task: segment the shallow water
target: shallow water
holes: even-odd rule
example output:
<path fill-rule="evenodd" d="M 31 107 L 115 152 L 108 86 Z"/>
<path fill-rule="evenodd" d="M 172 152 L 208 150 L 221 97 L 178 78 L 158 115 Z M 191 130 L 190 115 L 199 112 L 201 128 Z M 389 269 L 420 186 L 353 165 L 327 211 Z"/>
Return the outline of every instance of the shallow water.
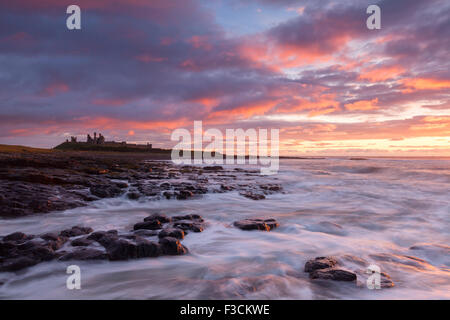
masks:
<path fill-rule="evenodd" d="M 16 273 L 0 273 L 0 298 L 27 299 L 266 299 L 450 299 L 450 160 L 399 160 L 381 159 L 354 161 L 339 159 L 317 160 L 283 160 L 278 175 L 260 179 L 283 184 L 284 192 L 267 196 L 266 200 L 256 201 L 242 197 L 236 192 L 206 195 L 193 200 L 129 201 L 125 197 L 98 201 L 87 207 L 56 213 L 10 220 L 0 220 L 0 234 L 4 235 L 17 231 L 34 234 L 60 230 L 75 225 L 85 225 L 97 230 L 117 229 L 121 231 L 130 230 L 133 224 L 156 212 L 172 215 L 195 213 L 202 215 L 207 221 L 205 232 L 188 234 L 183 243 L 191 252 L 184 256 L 151 258 L 121 262 L 96 261 L 82 262 L 46 262 Z M 396 285 L 393 289 L 367 290 L 363 277 L 358 276 L 358 284 L 309 279 L 303 268 L 308 259 L 326 255 L 336 255 L 346 269 L 364 271 L 368 264 L 374 263 L 391 276 Z M 231 227 L 232 222 L 243 217 L 275 217 L 280 223 L 280 227 L 270 232 L 244 231 Z M 82 290 L 67 290 L 65 269 L 70 264 L 80 265 L 82 274 Z"/>

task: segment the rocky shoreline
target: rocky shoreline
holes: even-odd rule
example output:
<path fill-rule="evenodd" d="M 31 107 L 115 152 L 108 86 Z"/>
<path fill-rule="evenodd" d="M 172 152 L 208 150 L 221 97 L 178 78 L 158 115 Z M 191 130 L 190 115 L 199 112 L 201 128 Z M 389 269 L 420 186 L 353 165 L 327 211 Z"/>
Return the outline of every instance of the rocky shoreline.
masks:
<path fill-rule="evenodd" d="M 274 183 L 254 183 L 255 177 L 260 177 L 259 171 L 236 169 L 227 170 L 219 166 L 200 167 L 192 166 L 175 166 L 169 161 L 154 160 L 152 156 L 140 154 L 95 153 L 85 152 L 56 152 L 37 154 L 0 154 L 0 217 L 11 218 L 34 214 L 39 214 L 85 206 L 94 201 L 105 198 L 112 198 L 126 195 L 130 200 L 149 199 L 153 200 L 166 199 L 184 200 L 211 192 L 222 192 L 236 191 L 244 197 L 254 200 L 263 200 L 267 195 L 282 191 L 281 185 Z"/>
<path fill-rule="evenodd" d="M 15 218 L 33 214 L 41 214 L 85 206 L 94 201 L 106 198 L 125 197 L 132 201 L 162 200 L 183 201 L 209 193 L 221 193 L 235 191 L 240 195 L 249 199 L 263 201 L 267 195 L 283 191 L 275 179 L 262 179 L 258 171 L 246 170 L 240 168 L 226 169 L 220 166 L 175 166 L 171 162 L 142 155 L 75 153 L 51 153 L 47 154 L 0 154 L 0 218 Z M 202 232 L 206 226 L 205 218 L 196 214 L 172 215 L 154 214 L 135 224 L 131 231 L 106 230 L 94 231 L 91 227 L 77 226 L 59 232 L 34 235 L 17 232 L 1 237 L 0 244 L 0 272 L 14 272 L 46 261 L 97 260 L 119 261 L 132 259 L 153 258 L 170 255 L 183 255 L 190 252 L 181 242 L 191 232 Z M 344 268 L 336 257 L 317 257 L 306 262 L 304 272 L 309 274 L 310 279 L 356 282 L 367 277 L 364 269 L 351 271 Z M 231 225 L 245 232 L 271 231 L 281 225 L 275 219 L 267 217 L 237 220 Z M 393 287 L 394 283 L 387 274 L 381 274 L 381 284 L 383 288 Z"/>

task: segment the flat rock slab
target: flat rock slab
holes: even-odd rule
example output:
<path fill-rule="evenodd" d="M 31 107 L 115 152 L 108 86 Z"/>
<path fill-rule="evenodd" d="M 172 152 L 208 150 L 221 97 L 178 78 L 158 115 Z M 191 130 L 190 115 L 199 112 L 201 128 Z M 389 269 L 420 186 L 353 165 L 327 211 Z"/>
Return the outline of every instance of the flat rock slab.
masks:
<path fill-rule="evenodd" d="M 242 230 L 247 230 L 245 231 L 254 230 L 269 231 L 279 226 L 279 224 L 275 219 L 271 218 L 265 219 L 259 218 L 256 218 L 252 219 L 246 219 L 234 222 L 233 225 L 238 228 Z"/>
<path fill-rule="evenodd" d="M 331 268 L 337 265 L 337 259 L 333 257 L 317 257 L 314 259 L 308 260 L 305 265 L 304 271 L 307 272 L 312 272 L 316 270 L 322 269 Z"/>
<path fill-rule="evenodd" d="M 320 269 L 312 271 L 308 276 L 312 279 L 323 279 L 327 280 L 344 281 L 356 281 L 357 277 L 355 273 L 346 270 L 334 268 L 328 268 L 326 269 Z"/>

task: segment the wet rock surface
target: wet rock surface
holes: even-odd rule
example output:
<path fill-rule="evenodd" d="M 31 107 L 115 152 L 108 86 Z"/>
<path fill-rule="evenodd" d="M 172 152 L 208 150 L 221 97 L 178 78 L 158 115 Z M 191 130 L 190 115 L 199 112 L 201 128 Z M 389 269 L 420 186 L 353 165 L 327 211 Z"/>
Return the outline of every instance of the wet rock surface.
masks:
<path fill-rule="evenodd" d="M 356 281 L 357 277 L 356 273 L 349 271 L 344 269 L 338 268 L 339 263 L 335 257 L 317 257 L 314 259 L 308 260 L 305 265 L 304 271 L 309 273 L 309 277 L 312 279 L 319 279 L 341 281 Z"/>
<path fill-rule="evenodd" d="M 323 279 L 327 280 L 344 281 L 356 281 L 357 277 L 355 273 L 346 270 L 340 269 L 330 268 L 326 268 L 328 269 L 322 269 L 316 270 L 310 273 L 310 278 L 313 279 Z"/>
<path fill-rule="evenodd" d="M 356 282 L 360 287 L 365 287 L 367 279 L 374 273 L 369 262 L 361 258 L 350 255 L 344 255 L 339 258 L 329 256 L 327 257 L 318 257 L 309 260 L 305 263 L 304 272 L 308 272 L 310 279 L 318 279 L 339 281 Z M 380 272 L 380 282 L 381 288 L 390 288 L 394 286 L 394 282 L 388 274 L 384 272 Z M 355 267 L 354 270 L 349 270 L 348 265 Z M 346 267 L 345 269 L 342 262 L 346 262 Z"/>
<path fill-rule="evenodd" d="M 254 230 L 269 231 L 279 226 L 279 224 L 275 219 L 271 218 L 264 219 L 262 218 L 254 218 L 250 219 L 246 219 L 234 222 L 233 225 L 238 228 L 242 230 Z"/>
<path fill-rule="evenodd" d="M 52 153 L 42 153 L 0 154 L 0 217 L 17 217 L 33 214 L 39 214 L 70 209 L 87 205 L 94 200 L 124 196 L 134 201 L 167 199 L 174 200 L 188 200 L 209 193 L 219 193 L 237 191 L 241 196 L 256 200 L 263 200 L 268 195 L 283 191 L 280 185 L 272 183 L 270 178 L 262 178 L 258 170 L 228 169 L 218 166 L 176 166 L 167 161 L 148 160 L 158 158 L 154 155 L 128 154 L 101 154 L 77 152 L 56 152 Z M 255 177 L 260 180 L 255 183 Z"/>
<path fill-rule="evenodd" d="M 138 223 L 134 226 L 142 224 L 159 227 L 155 229 L 136 229 L 129 233 L 120 233 L 116 230 L 102 231 L 93 231 L 90 227 L 76 226 L 57 233 L 46 233 L 39 236 L 29 235 L 19 232 L 12 233 L 1 238 L 0 243 L 0 272 L 8 271 L 13 272 L 35 265 L 42 262 L 57 259 L 61 261 L 78 260 L 107 260 L 114 261 L 155 257 L 166 255 L 183 255 L 189 252 L 187 248 L 180 243 L 187 233 L 177 226 L 183 225 L 188 230 L 195 232 L 202 232 L 205 226 L 204 218 L 196 214 L 188 215 L 181 215 L 170 217 L 160 214 L 156 214 L 145 218 L 143 222 Z"/>

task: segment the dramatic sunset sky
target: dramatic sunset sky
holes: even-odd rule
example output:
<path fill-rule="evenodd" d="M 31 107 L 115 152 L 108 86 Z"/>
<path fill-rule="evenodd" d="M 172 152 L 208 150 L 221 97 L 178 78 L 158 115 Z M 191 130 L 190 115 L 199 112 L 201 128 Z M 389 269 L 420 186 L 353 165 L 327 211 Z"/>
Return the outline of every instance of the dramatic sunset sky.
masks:
<path fill-rule="evenodd" d="M 204 128 L 280 128 L 280 154 L 285 155 L 375 155 L 450 156 L 450 0 L 321 1 L 317 0 L 5 0 L 0 3 L 0 143 L 45 147 L 53 147 L 72 135 L 84 136 L 95 131 L 103 133 L 108 140 L 152 143 L 158 147 L 173 147 L 169 134 L 176 128 L 192 129 L 194 120 L 203 120 Z M 80 5 L 82 12 L 82 30 L 69 31 L 66 27 L 66 7 L 71 4 Z M 368 30 L 366 9 L 372 3 L 381 7 L 382 30 Z"/>

